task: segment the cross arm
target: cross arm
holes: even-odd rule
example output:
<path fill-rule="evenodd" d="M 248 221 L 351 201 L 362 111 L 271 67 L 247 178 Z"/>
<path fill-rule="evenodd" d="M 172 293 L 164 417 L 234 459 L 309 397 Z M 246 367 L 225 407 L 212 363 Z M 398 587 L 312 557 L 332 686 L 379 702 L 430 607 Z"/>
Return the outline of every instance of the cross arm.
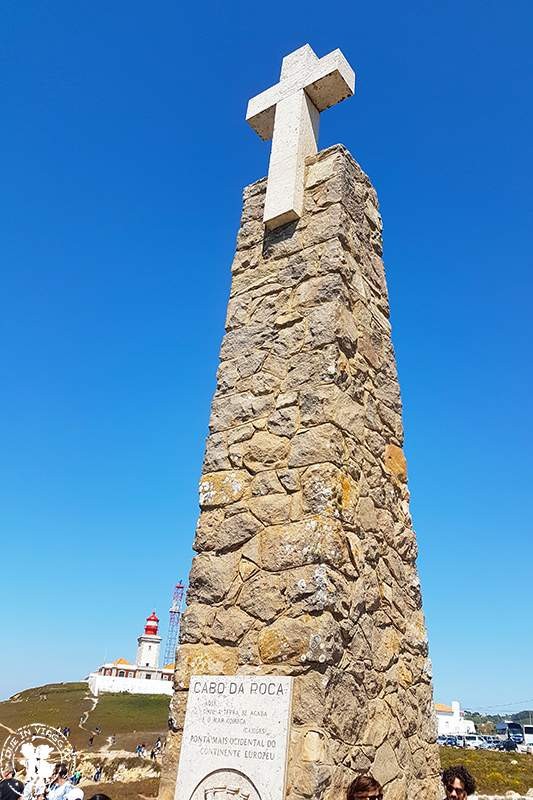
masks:
<path fill-rule="evenodd" d="M 281 98 L 281 89 L 280 84 L 277 84 L 250 99 L 247 107 L 246 120 L 257 134 L 265 141 L 272 138 L 273 132 L 276 105 Z"/>
<path fill-rule="evenodd" d="M 311 69 L 304 89 L 315 106 L 320 112 L 332 106 L 353 95 L 355 90 L 355 73 L 340 50 L 336 49 L 319 60 Z"/>

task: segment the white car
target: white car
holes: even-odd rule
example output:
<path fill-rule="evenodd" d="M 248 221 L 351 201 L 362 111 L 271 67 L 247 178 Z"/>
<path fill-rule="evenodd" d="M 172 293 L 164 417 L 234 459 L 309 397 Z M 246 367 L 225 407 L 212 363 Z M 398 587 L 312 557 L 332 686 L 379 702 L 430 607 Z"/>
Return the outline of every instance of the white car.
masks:
<path fill-rule="evenodd" d="M 470 749 L 487 749 L 488 745 L 485 739 L 481 735 L 475 734 L 468 734 L 464 736 L 465 743 L 464 746 Z"/>

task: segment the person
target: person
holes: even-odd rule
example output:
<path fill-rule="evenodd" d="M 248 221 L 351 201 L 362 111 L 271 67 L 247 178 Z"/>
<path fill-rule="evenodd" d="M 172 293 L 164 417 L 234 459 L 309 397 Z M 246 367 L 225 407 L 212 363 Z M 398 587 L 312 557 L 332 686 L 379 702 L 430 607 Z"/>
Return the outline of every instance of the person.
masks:
<path fill-rule="evenodd" d="M 381 786 L 378 781 L 374 779 L 371 775 L 360 775 L 352 781 L 347 791 L 346 800 L 382 800 L 383 796 L 383 791 Z"/>
<path fill-rule="evenodd" d="M 14 769 L 7 769 L 2 774 L 2 779 L 0 782 L 0 800 L 19 800 L 24 790 L 24 784 L 16 778 L 16 774 Z"/>
<path fill-rule="evenodd" d="M 66 796 L 66 800 L 83 800 L 84 796 L 83 790 L 78 787 L 75 787 L 68 792 Z"/>
<path fill-rule="evenodd" d="M 108 795 L 101 793 L 97 793 L 92 796 L 89 800 L 111 800 L 111 799 Z"/>
<path fill-rule="evenodd" d="M 446 800 L 461 800 L 470 795 L 474 794 L 476 787 L 475 779 L 465 767 L 461 765 L 457 765 L 445 769 L 442 774 L 442 781 L 446 794 Z"/>
<path fill-rule="evenodd" d="M 71 790 L 75 788 L 72 783 L 68 778 L 68 766 L 64 763 L 58 763 L 55 766 L 46 796 L 48 800 L 66 800 L 67 796 Z"/>
<path fill-rule="evenodd" d="M 501 749 L 505 751 L 509 752 L 517 750 L 517 744 L 512 738 L 510 734 L 508 733 L 507 739 L 503 741 L 501 745 Z"/>
<path fill-rule="evenodd" d="M 95 782 L 99 782 L 101 778 L 102 772 L 102 766 L 99 764 L 97 764 L 93 777 L 93 781 Z"/>

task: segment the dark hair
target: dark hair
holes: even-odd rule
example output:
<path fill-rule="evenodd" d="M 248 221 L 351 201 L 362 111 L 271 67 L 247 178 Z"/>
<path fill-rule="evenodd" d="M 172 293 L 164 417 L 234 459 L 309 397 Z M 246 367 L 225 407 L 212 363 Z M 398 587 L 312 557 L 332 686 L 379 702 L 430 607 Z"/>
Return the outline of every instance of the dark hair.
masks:
<path fill-rule="evenodd" d="M 476 788 L 476 783 L 474 778 L 466 768 L 462 764 L 445 769 L 442 774 L 442 782 L 444 786 L 452 784 L 455 779 L 459 779 L 462 783 L 467 794 L 470 795 L 474 793 Z"/>
<path fill-rule="evenodd" d="M 69 773 L 67 764 L 63 763 L 56 763 L 54 770 L 54 776 L 57 778 L 67 778 Z"/>
<path fill-rule="evenodd" d="M 347 791 L 346 800 L 356 800 L 355 795 L 362 792 L 375 791 L 382 792 L 382 788 L 378 781 L 377 781 L 370 775 L 360 775 L 352 781 Z"/>
<path fill-rule="evenodd" d="M 96 793 L 96 794 L 92 796 L 89 800 L 111 800 L 111 799 L 108 795 L 101 793 Z"/>

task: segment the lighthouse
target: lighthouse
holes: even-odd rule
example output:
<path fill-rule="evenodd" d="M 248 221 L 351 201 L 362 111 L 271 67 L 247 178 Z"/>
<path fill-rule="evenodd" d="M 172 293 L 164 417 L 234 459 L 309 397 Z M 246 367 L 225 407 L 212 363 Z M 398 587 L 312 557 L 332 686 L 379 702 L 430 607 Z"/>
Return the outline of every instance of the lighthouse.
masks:
<path fill-rule="evenodd" d="M 158 634 L 158 628 L 159 620 L 154 610 L 151 615 L 146 618 L 146 623 L 144 629 L 144 633 L 139 636 L 137 640 L 138 644 L 137 650 L 136 665 L 140 667 L 147 667 L 157 669 L 159 665 L 159 658 L 161 638 Z"/>
<path fill-rule="evenodd" d="M 159 662 L 161 638 L 158 634 L 159 620 L 154 610 L 146 619 L 143 633 L 137 639 L 137 652 L 135 664 L 123 658 L 119 658 L 112 662 L 107 662 L 101 665 L 96 672 L 91 672 L 88 677 L 89 688 L 95 697 L 102 692 L 125 692 L 137 694 L 160 694 L 171 695 L 174 669 L 174 664 L 169 664 L 159 667 Z"/>

